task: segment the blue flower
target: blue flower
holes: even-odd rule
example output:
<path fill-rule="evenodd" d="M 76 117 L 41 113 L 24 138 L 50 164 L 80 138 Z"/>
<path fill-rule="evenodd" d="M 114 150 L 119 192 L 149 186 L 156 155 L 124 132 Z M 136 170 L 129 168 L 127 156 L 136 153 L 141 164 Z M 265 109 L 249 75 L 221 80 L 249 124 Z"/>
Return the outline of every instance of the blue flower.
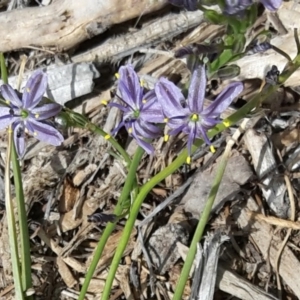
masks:
<path fill-rule="evenodd" d="M 176 6 L 183 7 L 189 11 L 196 11 L 198 9 L 197 6 L 197 0 L 168 0 L 169 3 Z"/>
<path fill-rule="evenodd" d="M 110 103 L 110 105 L 119 108 L 123 113 L 123 117 L 121 122 L 113 132 L 114 134 L 123 126 L 125 126 L 128 132 L 148 154 L 152 154 L 154 151 L 154 147 L 145 140 L 149 139 L 153 139 L 161 136 L 161 130 L 152 123 L 163 123 L 164 117 L 160 105 L 157 100 L 155 92 L 153 90 L 144 94 L 144 90 L 139 81 L 139 79 L 132 65 L 121 66 L 119 70 L 119 76 L 117 96 L 126 105 L 122 105 L 117 103 Z"/>
<path fill-rule="evenodd" d="M 236 15 L 240 14 L 248 7 L 254 3 L 254 1 L 252 0 L 225 0 L 225 8 L 224 12 L 230 15 Z M 282 2 L 282 0 L 260 0 L 260 1 L 264 6 L 267 9 L 271 11 L 276 11 L 280 6 Z"/>
<path fill-rule="evenodd" d="M 58 114 L 62 107 L 58 104 L 54 103 L 38 106 L 42 99 L 47 87 L 47 75 L 41 71 L 35 71 L 29 79 L 24 89 L 24 93 L 20 96 L 9 84 L 3 84 L 0 89 L 3 97 L 8 105 L 8 107 L 0 107 L 0 130 L 5 128 L 11 125 L 14 132 L 14 141 L 19 158 L 23 157 L 26 149 L 25 138 L 25 132 L 28 132 L 41 141 L 56 146 L 60 145 L 64 139 L 57 129 L 47 124 L 45 120 Z"/>
<path fill-rule="evenodd" d="M 206 87 L 206 81 L 205 66 L 199 66 L 193 73 L 187 99 L 186 101 L 179 88 L 165 78 L 161 78 L 157 83 L 155 87 L 155 91 L 164 113 L 168 126 L 171 128 L 170 135 L 175 135 L 182 132 L 188 135 L 188 140 L 187 144 L 189 156 L 187 160 L 189 162 L 190 160 L 191 148 L 196 138 L 203 138 L 207 144 L 211 144 L 206 132 L 220 122 L 220 115 L 243 90 L 243 84 L 240 82 L 235 82 L 227 86 L 207 108 L 204 108 L 205 93 Z"/>

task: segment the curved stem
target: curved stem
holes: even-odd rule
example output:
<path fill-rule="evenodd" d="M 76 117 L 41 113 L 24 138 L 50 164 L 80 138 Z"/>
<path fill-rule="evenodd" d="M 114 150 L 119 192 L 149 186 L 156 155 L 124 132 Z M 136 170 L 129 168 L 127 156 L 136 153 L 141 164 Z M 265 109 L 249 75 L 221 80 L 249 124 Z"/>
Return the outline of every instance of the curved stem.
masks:
<path fill-rule="evenodd" d="M 91 263 L 86 275 L 78 300 L 84 300 L 89 284 L 95 271 L 107 241 L 112 232 L 115 228 L 116 224 L 114 223 L 109 223 L 106 227 L 103 233 L 95 251 L 94 256 Z M 119 215 L 122 213 L 123 207 L 122 203 L 127 200 L 134 185 L 136 180 L 136 172 L 139 165 L 141 159 L 144 153 L 143 149 L 139 147 L 136 152 L 133 158 L 124 187 L 114 211 L 114 214 Z"/>
<path fill-rule="evenodd" d="M 112 137 L 100 128 L 94 124 L 90 122 L 89 122 L 86 127 L 93 132 L 100 135 L 106 139 L 120 154 L 123 158 L 129 167 L 131 160 L 128 154 L 120 144 Z"/>
<path fill-rule="evenodd" d="M 178 169 L 182 165 L 186 162 L 187 152 L 185 149 L 171 164 L 158 174 L 142 187 L 137 197 L 132 206 L 129 217 L 127 221 L 119 244 L 116 250 L 106 282 L 102 296 L 102 300 L 108 300 L 114 276 L 128 242 L 137 216 L 140 208 L 145 198 L 152 189 L 154 187 L 159 183 Z M 227 126 L 223 124 L 219 124 L 209 131 L 208 136 L 212 137 L 224 130 L 228 125 L 234 125 L 244 118 L 251 110 L 255 108 L 265 99 L 275 91 L 280 85 L 275 86 L 271 86 L 259 94 L 253 97 L 251 101 L 250 101 L 227 119 Z M 203 143 L 201 140 L 197 140 L 192 148 L 192 153 Z M 291 69 L 286 72 L 291 74 Z M 287 74 L 282 74 L 283 76 L 287 76 Z"/>

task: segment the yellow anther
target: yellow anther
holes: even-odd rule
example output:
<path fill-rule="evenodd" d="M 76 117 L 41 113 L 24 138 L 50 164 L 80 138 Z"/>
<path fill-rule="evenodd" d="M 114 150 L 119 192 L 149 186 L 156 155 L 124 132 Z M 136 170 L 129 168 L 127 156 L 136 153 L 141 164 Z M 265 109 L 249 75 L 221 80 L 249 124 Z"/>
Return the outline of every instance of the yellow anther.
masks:
<path fill-rule="evenodd" d="M 145 81 L 142 79 L 140 79 L 140 84 L 143 88 L 145 85 Z"/>
<path fill-rule="evenodd" d="M 164 140 L 166 143 L 169 139 L 169 135 L 165 134 L 167 135 L 164 135 Z"/>
<path fill-rule="evenodd" d="M 29 94 L 30 90 L 31 92 L 30 88 L 27 87 L 26 90 Z"/>
<path fill-rule="evenodd" d="M 230 128 L 230 123 L 226 118 L 223 122 L 224 126 L 228 128 L 229 126 Z"/>
<path fill-rule="evenodd" d="M 101 104 L 105 105 L 105 107 L 108 103 L 108 101 L 106 100 L 101 100 Z"/>
<path fill-rule="evenodd" d="M 39 114 L 35 114 L 35 118 L 38 119 L 40 115 Z"/>
<path fill-rule="evenodd" d="M 142 101 L 143 104 L 147 103 L 147 101 L 148 100 L 144 99 Z"/>
<path fill-rule="evenodd" d="M 7 102 L 5 103 L 9 105 L 10 103 L 10 101 L 9 100 L 4 101 Z"/>
<path fill-rule="evenodd" d="M 118 80 L 120 77 L 119 73 L 115 73 L 115 76 Z"/>
<path fill-rule="evenodd" d="M 32 134 L 35 136 L 39 135 L 38 134 L 36 131 Z"/>
<path fill-rule="evenodd" d="M 170 120 L 168 118 L 164 118 L 164 120 L 162 120 L 166 123 Z"/>
<path fill-rule="evenodd" d="M 197 114 L 193 114 L 191 118 L 192 121 L 198 121 L 199 118 Z"/>
<path fill-rule="evenodd" d="M 191 164 L 191 157 L 189 155 L 186 160 L 187 165 L 188 164 Z"/>
<path fill-rule="evenodd" d="M 104 139 L 105 137 L 105 141 L 106 140 L 110 139 L 112 137 L 108 134 L 106 135 L 105 135 Z"/>
<path fill-rule="evenodd" d="M 9 126 L 8 131 L 8 132 L 10 135 L 13 131 Z"/>
<path fill-rule="evenodd" d="M 210 147 L 210 151 L 213 153 L 217 152 L 216 151 L 216 150 L 212 144 Z"/>
<path fill-rule="evenodd" d="M 128 131 L 129 134 L 131 134 L 133 130 L 132 128 L 129 128 Z"/>

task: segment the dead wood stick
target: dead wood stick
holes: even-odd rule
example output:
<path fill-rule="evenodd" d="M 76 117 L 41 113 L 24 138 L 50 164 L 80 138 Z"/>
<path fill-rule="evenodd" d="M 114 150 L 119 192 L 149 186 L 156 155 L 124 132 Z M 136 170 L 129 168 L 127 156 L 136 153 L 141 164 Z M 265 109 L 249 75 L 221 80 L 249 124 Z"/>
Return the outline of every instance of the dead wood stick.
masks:
<path fill-rule="evenodd" d="M 68 49 L 87 39 L 104 32 L 108 27 L 157 10 L 166 5 L 167 0 L 122 0 L 88 0 L 84 1 L 72 0 L 59 0 L 46 7 L 35 7 L 0 13 L 0 33 L 1 39 L 0 52 L 5 52 L 30 46 L 47 47 L 56 47 L 62 50 Z"/>
<path fill-rule="evenodd" d="M 203 21 L 203 12 L 199 10 L 192 12 L 182 12 L 179 14 L 169 14 L 163 17 L 156 19 L 155 22 L 151 21 L 144 25 L 142 29 L 136 32 L 131 32 L 119 37 L 110 38 L 97 47 L 72 57 L 72 62 L 95 61 L 101 62 L 113 58 L 116 60 L 131 54 L 139 50 L 139 49 L 153 46 L 165 40 L 170 40 L 174 37 L 202 23 Z"/>

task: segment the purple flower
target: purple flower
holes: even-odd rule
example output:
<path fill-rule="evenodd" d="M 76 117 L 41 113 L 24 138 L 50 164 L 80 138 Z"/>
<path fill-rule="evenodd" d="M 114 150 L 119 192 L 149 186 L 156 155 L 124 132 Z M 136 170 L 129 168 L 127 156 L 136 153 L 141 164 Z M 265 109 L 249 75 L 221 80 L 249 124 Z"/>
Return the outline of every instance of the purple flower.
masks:
<path fill-rule="evenodd" d="M 114 134 L 123 126 L 125 126 L 128 132 L 148 154 L 153 154 L 154 148 L 144 139 L 152 139 L 161 136 L 161 130 L 152 123 L 163 123 L 164 116 L 163 115 L 160 104 L 158 102 L 154 91 L 149 91 L 144 96 L 144 89 L 140 84 L 139 79 L 132 65 L 121 66 L 119 70 L 118 92 L 117 94 L 119 99 L 124 102 L 125 106 L 115 103 L 110 103 L 110 106 L 114 106 L 123 111 L 123 118 L 121 122 L 113 132 Z"/>
<path fill-rule="evenodd" d="M 169 3 L 176 6 L 183 7 L 189 11 L 196 11 L 198 9 L 197 6 L 197 0 L 168 0 Z"/>
<path fill-rule="evenodd" d="M 45 123 L 45 120 L 56 115 L 61 109 L 61 105 L 54 103 L 38 106 L 42 99 L 47 87 L 47 75 L 41 71 L 38 70 L 31 75 L 24 89 L 24 92 L 21 97 L 10 85 L 4 83 L 1 87 L 1 93 L 9 107 L 0 107 L 0 129 L 4 129 L 11 124 L 14 132 L 14 141 L 19 158 L 24 156 L 26 147 L 25 142 L 25 132 L 29 132 L 39 140 L 55 146 L 59 146 L 64 139 L 57 129 Z"/>
<path fill-rule="evenodd" d="M 187 161 L 190 161 L 191 148 L 196 138 L 203 138 L 207 144 L 211 144 L 206 132 L 209 129 L 213 127 L 220 122 L 220 115 L 243 90 L 243 84 L 239 82 L 235 82 L 227 86 L 207 108 L 204 108 L 206 81 L 205 66 L 199 66 L 193 73 L 187 99 L 186 101 L 179 88 L 165 78 L 161 78 L 157 83 L 155 87 L 155 91 L 158 99 L 162 107 L 164 114 L 167 118 L 167 123 L 171 130 L 169 134 L 174 135 L 183 132 L 188 135 L 188 140 L 187 144 L 189 156 Z"/>
<path fill-rule="evenodd" d="M 260 0 L 260 1 L 264 6 L 267 9 L 271 11 L 274 11 L 278 9 L 282 3 L 282 0 Z"/>
<path fill-rule="evenodd" d="M 245 9 L 254 3 L 254 1 L 252 0 L 225 0 L 225 7 L 224 12 L 230 15 L 238 15 L 242 13 Z M 260 0 L 260 1 L 264 6 L 267 9 L 271 11 L 276 11 L 280 6 L 282 2 L 282 0 Z"/>

